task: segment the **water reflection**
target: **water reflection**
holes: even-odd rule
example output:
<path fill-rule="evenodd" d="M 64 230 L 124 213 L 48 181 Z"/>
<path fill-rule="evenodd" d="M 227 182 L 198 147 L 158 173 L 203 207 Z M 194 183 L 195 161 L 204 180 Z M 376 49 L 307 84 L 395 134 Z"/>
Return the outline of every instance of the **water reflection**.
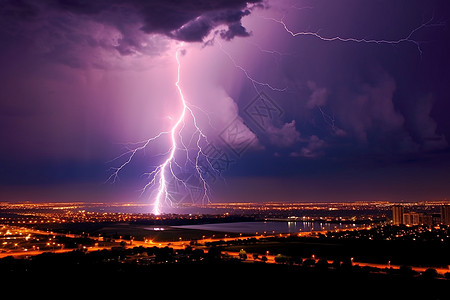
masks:
<path fill-rule="evenodd" d="M 173 227 L 185 229 L 193 229 L 214 231 L 239 233 L 254 234 L 258 234 L 267 233 L 271 234 L 284 233 L 293 233 L 329 230 L 333 230 L 351 227 L 356 227 L 356 224 L 329 223 L 317 222 L 309 222 L 305 221 L 297 222 L 278 222 L 266 221 L 264 222 L 246 222 L 224 223 L 193 225 L 173 226 Z"/>

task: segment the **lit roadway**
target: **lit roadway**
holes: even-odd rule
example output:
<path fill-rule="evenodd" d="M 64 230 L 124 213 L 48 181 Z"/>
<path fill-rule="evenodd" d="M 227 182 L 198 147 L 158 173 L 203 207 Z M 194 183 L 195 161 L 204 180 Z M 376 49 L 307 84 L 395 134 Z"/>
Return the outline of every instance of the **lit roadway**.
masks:
<path fill-rule="evenodd" d="M 56 249 L 52 249 L 28 250 L 22 249 L 24 250 L 5 250 L 5 252 L 0 252 L 0 259 L 5 257 L 10 256 L 17 258 L 38 255 L 44 253 L 63 253 L 70 252 L 77 249 L 71 248 L 60 248 Z M 70 238 L 74 238 L 81 237 L 81 235 L 57 233 L 50 231 L 45 231 L 31 228 L 10 226 L 10 228 L 14 228 L 24 234 L 48 235 L 55 236 L 62 236 Z M 105 249 L 109 249 L 112 247 L 85 247 L 84 250 L 89 251 L 96 251 Z"/>
<path fill-rule="evenodd" d="M 165 242 L 143 241 L 132 241 L 132 245 L 129 245 L 130 241 L 124 240 L 123 241 L 127 242 L 127 247 L 134 247 L 138 246 L 149 247 L 164 247 L 168 246 L 174 249 L 185 249 L 185 247 L 190 245 L 190 240 L 184 241 Z M 289 234 L 278 234 L 269 236 L 265 235 L 235 237 L 221 238 L 207 238 L 197 241 L 200 245 L 192 246 L 203 249 L 206 253 L 208 249 L 204 245 L 208 243 L 223 241 L 223 242 L 247 239 L 252 238 L 260 239 L 260 238 L 289 236 Z M 357 262 L 352 259 L 352 264 L 355 265 L 371 267 L 382 269 L 388 268 L 396 269 L 400 269 L 401 265 L 367 263 L 365 262 Z M 275 263 L 275 255 L 266 253 L 264 255 L 267 259 L 266 263 Z M 231 257 L 239 258 L 239 252 L 222 251 L 222 253 Z M 438 273 L 443 275 L 448 272 L 450 272 L 450 268 L 437 268 L 433 267 Z M 246 261 L 260 261 L 261 254 L 258 254 L 259 259 L 253 259 L 253 253 L 247 253 L 247 257 Z M 425 267 L 411 267 L 412 270 L 422 273 L 429 268 Z M 310 234 L 305 232 L 297 235 L 301 236 L 306 236 Z M 333 261 L 330 260 L 327 262 L 332 265 Z M 315 258 L 316 264 L 320 259 Z"/>
<path fill-rule="evenodd" d="M 125 242 L 125 248 L 141 247 L 170 247 L 174 249 L 181 250 L 185 249 L 188 246 L 190 246 L 190 240 L 183 240 L 167 242 L 148 240 L 144 241 L 115 239 L 115 243 Z M 260 238 L 289 236 L 289 234 L 278 234 L 276 235 L 267 235 L 245 236 L 236 237 L 214 238 L 205 238 L 197 241 L 198 245 L 192 246 L 206 251 L 207 253 L 208 249 L 204 244 L 222 241 L 225 242 L 253 238 L 260 239 Z M 34 250 L 11 251 L 0 253 L 0 259 L 9 256 L 18 257 L 22 257 L 38 255 L 44 253 L 63 253 L 73 251 L 77 249 L 72 249 Z M 373 267 L 381 269 L 389 268 L 398 269 L 402 266 L 389 264 L 378 264 L 361 262 L 357 262 L 352 260 L 352 264 L 355 265 Z M 25 228 L 28 233 L 55 235 L 60 235 L 73 238 L 78 236 L 71 234 L 65 234 L 42 231 L 34 229 Z M 96 247 L 83 247 L 83 250 L 90 252 L 102 250 L 106 249 L 110 251 L 111 247 Z M 275 263 L 275 255 L 274 255 L 268 253 L 264 255 L 267 259 L 266 263 Z M 222 253 L 231 257 L 239 258 L 239 252 L 222 251 Z M 444 274 L 450 272 L 449 268 L 433 268 L 440 274 Z M 259 259 L 253 259 L 253 253 L 247 253 L 247 261 L 262 261 Z M 413 271 L 424 272 L 427 268 L 425 267 L 411 267 Z M 298 236 L 306 236 L 312 234 L 306 232 L 304 233 L 299 233 Z M 92 239 L 99 240 L 99 237 L 89 237 Z M 263 255 L 258 254 L 258 258 Z M 316 257 L 315 259 L 316 263 L 318 260 Z M 327 262 L 331 264 L 332 260 Z"/>

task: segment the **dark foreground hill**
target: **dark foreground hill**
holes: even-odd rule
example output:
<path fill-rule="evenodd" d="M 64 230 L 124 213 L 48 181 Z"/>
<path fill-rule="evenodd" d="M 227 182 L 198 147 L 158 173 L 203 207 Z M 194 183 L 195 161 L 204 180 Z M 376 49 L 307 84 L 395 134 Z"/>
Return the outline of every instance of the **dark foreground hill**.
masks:
<path fill-rule="evenodd" d="M 77 296 L 85 298 L 118 298 L 129 297 L 140 294 L 146 298 L 154 298 L 155 293 L 159 294 L 158 298 L 174 299 L 179 298 L 248 298 L 281 299 L 287 297 L 291 298 L 306 299 L 306 295 L 314 299 L 449 299 L 450 281 L 444 278 L 437 278 L 431 274 L 421 274 L 373 272 L 369 269 L 352 266 L 343 267 L 276 264 L 245 262 L 234 259 L 227 260 L 211 256 L 206 253 L 196 253 L 197 259 L 167 262 L 159 260 L 150 264 L 128 263 L 124 260 L 111 259 L 121 252 L 103 251 L 88 253 L 76 251 L 64 254 L 45 254 L 29 259 L 16 259 L 9 257 L 0 260 L 0 284 L 5 288 L 16 291 L 22 296 L 28 293 L 33 297 L 48 292 L 56 298 L 64 298 L 70 296 Z M 157 255 L 165 255 L 163 251 Z"/>

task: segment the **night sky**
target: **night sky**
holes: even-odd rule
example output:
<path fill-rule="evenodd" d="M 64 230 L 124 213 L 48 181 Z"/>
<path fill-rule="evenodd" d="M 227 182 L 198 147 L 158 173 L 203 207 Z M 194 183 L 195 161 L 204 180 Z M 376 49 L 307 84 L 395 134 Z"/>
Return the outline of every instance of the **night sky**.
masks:
<path fill-rule="evenodd" d="M 142 198 L 139 191 L 149 180 L 144 174 L 150 172 L 167 157 L 170 140 L 164 136 L 136 154 L 114 182 L 110 177 L 113 171 L 127 160 L 129 151 L 161 132 L 169 131 L 182 110 L 177 86 L 177 52 L 180 60 L 180 86 L 199 127 L 207 137 L 199 142 L 211 163 L 202 167 L 202 173 L 209 186 L 211 202 L 262 201 L 344 201 L 367 200 L 400 201 L 439 200 L 450 198 L 450 26 L 450 3 L 446 0 L 418 0 L 260 1 L 220 0 L 216 1 L 74 0 L 0 0 L 0 201 L 153 201 L 154 191 Z M 190 113 L 179 137 L 190 151 L 178 149 L 176 175 L 187 184 L 179 191 L 176 182 L 169 187 L 175 201 L 197 201 L 198 176 L 185 159 L 195 151 L 197 136 Z"/>

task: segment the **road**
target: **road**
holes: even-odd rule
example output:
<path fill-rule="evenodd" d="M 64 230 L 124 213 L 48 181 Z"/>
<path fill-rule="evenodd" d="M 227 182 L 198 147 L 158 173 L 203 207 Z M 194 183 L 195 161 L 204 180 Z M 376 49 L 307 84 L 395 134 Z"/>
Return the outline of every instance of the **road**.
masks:
<path fill-rule="evenodd" d="M 362 267 L 366 266 L 371 267 L 379 268 L 382 269 L 389 268 L 396 269 L 400 269 L 401 265 L 383 264 L 376 264 L 372 263 L 358 262 L 354 261 L 352 265 L 358 265 Z M 425 267 L 411 267 L 412 270 L 422 273 L 423 272 L 429 268 L 432 268 L 436 270 L 439 274 L 443 275 L 448 272 L 450 272 L 450 268 L 445 268 Z"/>
<path fill-rule="evenodd" d="M 380 270 L 387 269 L 399 269 L 403 266 L 398 265 L 386 264 L 379 264 L 362 262 L 352 261 L 352 266 L 358 265 L 361 267 L 372 267 L 382 269 Z M 450 272 L 450 268 L 446 268 L 424 267 L 411 267 L 411 269 L 417 272 L 422 273 L 428 269 L 428 268 L 432 268 L 436 270 L 439 274 L 443 275 L 448 272 Z M 253 253 L 247 253 L 247 257 L 246 261 L 254 262 L 255 261 L 261 261 L 260 257 L 263 256 L 259 254 L 259 259 L 253 259 Z M 226 251 L 222 253 L 234 258 L 239 258 L 239 252 L 234 252 Z M 267 259 L 266 263 L 275 263 L 275 255 L 264 255 Z M 327 262 L 331 265 L 334 261 L 328 260 Z M 316 264 L 320 259 L 315 259 Z M 303 258 L 303 260 L 305 259 L 307 258 Z"/>
<path fill-rule="evenodd" d="M 138 246 L 149 247 L 149 246 L 166 247 L 166 246 L 171 247 L 175 249 L 183 249 L 190 244 L 190 241 L 162 242 L 155 242 L 151 241 L 145 242 L 134 241 L 130 247 Z M 250 238 L 255 238 L 257 239 L 270 237 L 268 236 L 257 235 L 259 236 L 250 236 L 223 238 L 218 239 L 206 238 L 199 241 L 200 247 L 205 251 L 207 251 L 207 247 L 203 246 L 208 243 L 223 241 L 225 242 L 237 240 L 242 240 Z M 363 262 L 352 261 L 352 265 L 358 265 L 362 267 L 372 267 L 382 269 L 390 268 L 395 269 L 400 269 L 401 265 L 383 264 L 379 264 Z M 440 274 L 443 275 L 448 272 L 450 272 L 450 268 L 439 268 L 431 267 L 434 269 Z M 223 251 L 222 253 L 235 258 L 239 258 L 239 252 Z M 269 254 L 265 254 L 267 259 L 266 263 L 275 263 L 275 255 Z M 421 273 L 430 267 L 411 267 L 411 269 L 417 272 Z M 261 261 L 261 259 L 253 260 L 253 253 L 247 253 L 247 261 Z M 302 233 L 303 237 L 310 233 Z M 334 262 L 329 259 L 328 263 L 331 264 Z M 288 236 L 278 234 L 277 237 L 284 236 Z M 262 257 L 262 255 L 257 253 L 258 257 Z M 320 259 L 315 259 L 316 264 Z"/>
<path fill-rule="evenodd" d="M 148 240 L 144 241 L 116 239 L 115 241 L 117 244 L 124 242 L 126 248 L 141 247 L 170 247 L 177 250 L 181 250 L 190 245 L 191 240 L 183 240 L 167 242 Z M 259 239 L 264 238 L 289 236 L 289 234 L 278 234 L 276 235 L 268 235 L 246 236 L 235 237 L 215 238 L 206 238 L 197 241 L 197 245 L 193 247 L 204 250 L 206 253 L 208 250 L 207 243 L 212 243 L 221 241 L 226 242 L 238 240 L 243 240 L 251 238 Z M 12 256 L 17 258 L 38 255 L 44 253 L 63 253 L 75 250 L 76 249 L 62 249 L 46 250 L 10 251 L 0 253 L 0 259 L 8 256 Z M 362 262 L 352 261 L 353 265 L 358 265 L 362 267 L 372 267 L 382 269 L 388 268 L 396 269 L 400 269 L 401 265 L 383 264 L 379 264 Z M 75 238 L 80 236 L 72 234 L 64 234 L 38 230 L 34 229 L 25 228 L 28 233 L 53 235 L 57 235 Z M 110 251 L 111 247 L 96 247 L 85 247 L 84 249 L 89 252 L 102 250 L 106 249 Z M 267 259 L 266 263 L 275 263 L 275 255 L 267 253 L 265 255 Z M 239 252 L 226 251 L 222 253 L 232 257 L 239 258 Z M 450 268 L 433 268 L 440 274 L 444 274 L 450 272 Z M 412 270 L 422 273 L 429 268 L 425 267 L 411 267 Z M 253 253 L 247 253 L 247 261 L 251 262 L 256 261 L 261 261 L 260 259 L 254 260 L 253 257 Z M 312 234 L 306 232 L 304 233 L 299 233 L 298 236 L 306 236 Z M 89 237 L 92 239 L 99 241 L 99 237 Z M 327 262 L 331 264 L 332 260 Z M 261 257 L 261 253 L 257 256 Z M 319 259 L 315 259 L 316 263 Z"/>
<path fill-rule="evenodd" d="M 40 250 L 20 251 L 12 251 L 4 252 L 0 253 L 0 259 L 5 257 L 10 256 L 17 258 L 29 256 L 33 256 L 41 254 L 45 252 L 48 253 L 48 252 L 55 253 L 61 253 L 70 252 L 74 250 L 75 249 L 56 249 L 54 250 Z"/>

